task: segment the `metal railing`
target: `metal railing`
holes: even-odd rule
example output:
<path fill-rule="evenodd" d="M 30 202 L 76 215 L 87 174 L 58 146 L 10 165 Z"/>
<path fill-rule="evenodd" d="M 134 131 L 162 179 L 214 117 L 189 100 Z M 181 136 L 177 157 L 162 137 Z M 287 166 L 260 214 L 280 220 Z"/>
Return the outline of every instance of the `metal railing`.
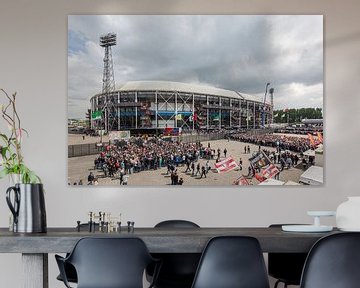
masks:
<path fill-rule="evenodd" d="M 97 148 L 96 143 L 91 143 L 87 144 L 82 144 L 72 145 L 68 145 L 68 158 L 75 157 L 91 155 L 95 155 L 100 153 L 102 151 L 102 147 L 98 147 Z"/>

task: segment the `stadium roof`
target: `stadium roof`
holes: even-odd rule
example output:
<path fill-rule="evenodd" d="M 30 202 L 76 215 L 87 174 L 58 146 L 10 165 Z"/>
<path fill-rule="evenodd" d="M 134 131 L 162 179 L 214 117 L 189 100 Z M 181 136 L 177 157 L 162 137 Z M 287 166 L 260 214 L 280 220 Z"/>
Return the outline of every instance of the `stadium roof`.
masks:
<path fill-rule="evenodd" d="M 222 96 L 231 98 L 247 100 L 259 102 L 263 101 L 262 97 L 247 94 L 235 91 L 222 89 L 210 86 L 194 84 L 176 82 L 164 81 L 130 81 L 121 86 L 117 91 L 173 91 L 189 93 L 211 95 L 218 96 Z M 266 102 L 269 103 L 269 101 Z"/>

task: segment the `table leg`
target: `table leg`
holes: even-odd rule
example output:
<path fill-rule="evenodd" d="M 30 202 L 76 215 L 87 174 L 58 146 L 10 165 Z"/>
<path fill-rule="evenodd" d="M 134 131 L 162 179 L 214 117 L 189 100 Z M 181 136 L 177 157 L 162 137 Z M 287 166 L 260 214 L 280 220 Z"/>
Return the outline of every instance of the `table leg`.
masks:
<path fill-rule="evenodd" d="M 22 262 L 23 284 L 23 288 L 48 288 L 48 254 L 38 254 L 22 253 Z"/>

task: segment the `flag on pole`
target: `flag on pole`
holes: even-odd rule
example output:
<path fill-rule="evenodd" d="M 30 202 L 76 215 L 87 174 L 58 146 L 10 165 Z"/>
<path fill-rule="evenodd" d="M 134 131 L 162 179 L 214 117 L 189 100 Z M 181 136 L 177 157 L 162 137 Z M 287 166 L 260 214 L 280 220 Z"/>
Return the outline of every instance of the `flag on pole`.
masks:
<path fill-rule="evenodd" d="M 319 132 L 317 132 L 317 136 L 320 143 L 323 143 L 323 137 L 321 133 Z"/>
<path fill-rule="evenodd" d="M 270 164 L 267 168 L 262 171 L 262 175 L 266 178 L 271 178 L 273 177 L 280 172 L 278 168 L 273 164 Z"/>
<path fill-rule="evenodd" d="M 215 163 L 215 167 L 218 172 L 218 173 L 227 172 L 239 167 L 233 158 L 231 156 L 217 163 Z"/>
<path fill-rule="evenodd" d="M 316 146 L 316 145 L 315 141 L 313 137 L 309 132 L 307 135 L 310 141 L 311 146 Z"/>
<path fill-rule="evenodd" d="M 102 111 L 99 110 L 97 111 L 92 112 L 92 115 L 91 116 L 92 120 L 100 120 L 102 117 Z"/>
<path fill-rule="evenodd" d="M 182 114 L 177 114 L 175 117 L 176 120 L 182 120 Z"/>
<path fill-rule="evenodd" d="M 256 174 L 254 175 L 256 179 L 260 182 L 262 182 L 266 180 L 266 178 L 258 173 L 254 173 Z"/>
<path fill-rule="evenodd" d="M 265 179 L 272 178 L 280 172 L 278 168 L 274 165 L 265 152 L 261 150 L 257 154 L 250 158 L 249 157 L 250 164 L 252 167 L 256 167 L 260 169 L 259 173 L 257 173 L 254 175 L 257 180 L 261 182 L 265 180 Z"/>

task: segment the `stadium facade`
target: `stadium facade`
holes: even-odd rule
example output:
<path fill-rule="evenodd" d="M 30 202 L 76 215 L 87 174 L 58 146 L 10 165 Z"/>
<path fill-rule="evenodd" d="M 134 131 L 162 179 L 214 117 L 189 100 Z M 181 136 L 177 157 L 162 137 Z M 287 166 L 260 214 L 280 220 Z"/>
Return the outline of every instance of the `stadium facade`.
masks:
<path fill-rule="evenodd" d="M 254 129 L 258 128 L 263 124 L 272 124 L 273 114 L 272 93 L 269 100 L 265 102 L 260 97 L 236 91 L 221 89 L 207 86 L 174 82 L 160 81 L 133 81 L 126 83 L 118 89 L 109 93 L 101 93 L 91 97 L 91 113 L 92 117 L 91 124 L 92 129 L 104 129 L 108 131 L 119 130 L 135 130 L 139 131 L 154 130 L 158 131 L 170 127 L 186 130 L 205 129 L 235 129 L 239 128 Z"/>

